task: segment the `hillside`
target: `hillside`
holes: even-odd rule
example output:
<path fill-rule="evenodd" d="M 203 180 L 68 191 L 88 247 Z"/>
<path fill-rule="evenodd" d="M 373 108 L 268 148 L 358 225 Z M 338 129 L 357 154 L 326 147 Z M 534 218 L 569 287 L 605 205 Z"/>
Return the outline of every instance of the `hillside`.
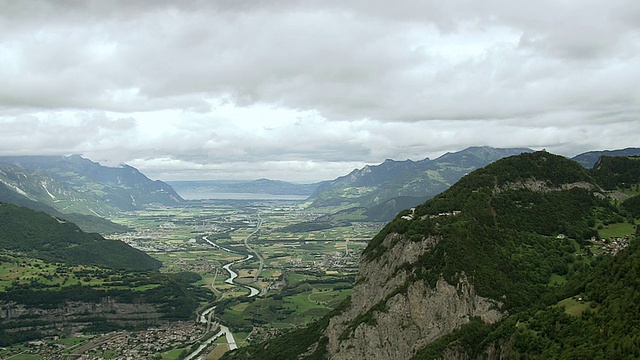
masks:
<path fill-rule="evenodd" d="M 630 188 L 631 186 L 640 182 L 640 155 L 636 156 L 618 156 L 614 157 L 606 156 L 601 157 L 596 163 L 591 171 L 594 176 L 603 187 L 608 190 L 613 190 L 617 188 Z"/>
<path fill-rule="evenodd" d="M 176 205 L 182 201 L 179 195 L 168 185 L 160 181 L 152 181 L 136 169 L 126 165 L 119 167 L 106 167 L 76 155 L 71 156 L 28 156 L 0 157 L 0 181 L 10 189 L 30 199 L 53 207 L 63 213 L 78 213 L 88 215 L 106 216 L 115 212 L 140 209 L 150 205 Z"/>
<path fill-rule="evenodd" d="M 99 234 L 82 232 L 75 224 L 54 217 L 48 214 L 13 205 L 0 203 L 0 250 L 20 253 L 48 261 L 55 262 L 59 261 L 72 264 L 93 265 L 116 269 L 139 270 L 148 270 L 157 269 L 161 266 L 160 262 L 120 241 L 108 240 L 102 238 Z"/>
<path fill-rule="evenodd" d="M 192 320 L 195 312 L 202 302 L 209 301 L 214 295 L 194 282 L 202 279 L 198 274 L 186 272 L 170 273 L 159 273 L 161 262 L 120 241 L 103 239 L 100 235 L 85 233 L 72 223 L 41 212 L 9 204 L 0 203 L 0 309 L 0 347 L 48 338 L 68 336 L 79 332 L 100 334 L 115 330 L 130 329 L 142 329 L 175 321 Z"/>
<path fill-rule="evenodd" d="M 70 213 L 64 214 L 47 204 L 32 200 L 25 196 L 11 189 L 4 184 L 0 182 L 0 202 L 21 206 L 34 210 L 44 212 L 58 218 L 70 221 L 76 224 L 84 231 L 90 233 L 110 234 L 117 233 L 121 233 L 131 231 L 128 227 L 118 224 L 106 219 L 92 215 L 87 215 L 75 213 Z"/>
<path fill-rule="evenodd" d="M 388 214 L 395 214 L 399 211 L 419 204 L 445 190 L 466 174 L 474 170 L 504 157 L 531 151 L 530 149 L 503 149 L 487 147 L 472 147 L 459 152 L 447 153 L 433 160 L 427 159 L 416 161 L 407 160 L 403 161 L 387 160 L 381 164 L 357 169 L 346 175 L 321 184 L 310 198 L 311 208 L 360 206 L 373 209 L 371 215 L 372 220 L 390 220 Z M 390 202 L 388 201 L 399 197 L 399 199 Z"/>
<path fill-rule="evenodd" d="M 610 203 L 591 171 L 566 158 L 544 152 L 535 152 L 505 158 L 465 176 L 448 190 L 410 211 L 402 212 L 371 241 L 362 256 L 359 271 L 351 297 L 330 315 L 306 329 L 296 331 L 272 341 L 230 353 L 226 358 L 305 359 L 431 359 L 519 358 L 558 358 L 560 354 L 573 354 L 570 349 L 552 348 L 546 353 L 543 343 L 563 344 L 553 337 L 553 332 L 572 339 L 575 348 L 590 347 L 590 355 L 605 354 L 608 346 L 617 346 L 614 341 L 591 342 L 590 336 L 575 335 L 581 321 L 610 324 L 608 338 L 619 336 L 630 341 L 640 337 L 639 329 L 617 325 L 627 312 L 636 310 L 615 300 L 634 292 L 634 281 L 608 281 L 610 264 L 638 255 L 620 255 L 638 252 L 636 245 L 610 260 L 599 261 L 591 254 L 592 238 L 598 238 L 597 224 L 612 224 L 622 220 L 627 214 Z M 594 310 L 575 314 L 576 304 L 589 300 L 586 308 L 596 309 L 595 320 L 590 320 Z M 617 295 L 608 296 L 602 286 L 611 286 Z M 570 307 L 574 315 L 563 315 L 562 306 Z M 639 263 L 619 264 L 621 269 Z"/>
<path fill-rule="evenodd" d="M 633 156 L 640 155 L 640 148 L 627 148 L 623 149 L 613 150 L 596 151 L 592 151 L 580 154 L 571 159 L 579 163 L 585 167 L 591 169 L 602 156 L 615 157 Z"/>

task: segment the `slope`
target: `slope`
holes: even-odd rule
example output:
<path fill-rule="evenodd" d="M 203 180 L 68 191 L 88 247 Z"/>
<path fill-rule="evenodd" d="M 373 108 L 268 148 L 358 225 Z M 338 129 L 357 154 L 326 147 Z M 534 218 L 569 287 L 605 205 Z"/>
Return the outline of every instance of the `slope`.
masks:
<path fill-rule="evenodd" d="M 75 224 L 54 217 L 48 214 L 9 204 L 0 203 L 0 249 L 24 254 L 48 261 L 59 261 L 72 264 L 93 265 L 116 269 L 139 270 L 148 270 L 157 269 L 161 266 L 160 262 L 120 241 L 106 240 L 98 234 L 82 232 Z"/>
<path fill-rule="evenodd" d="M 610 204 L 588 170 L 566 158 L 544 152 L 522 154 L 500 160 L 466 176 L 449 189 L 411 211 L 402 212 L 374 238 L 364 252 L 351 298 L 330 316 L 312 327 L 308 333 L 296 332 L 277 341 L 293 345 L 283 350 L 268 342 L 230 354 L 228 358 L 261 358 L 404 359 L 424 355 L 425 349 L 452 334 L 464 331 L 477 335 L 470 343 L 480 344 L 494 327 L 506 322 L 515 314 L 523 314 L 553 299 L 556 288 L 550 285 L 554 278 L 564 278 L 582 267 L 592 237 L 598 237 L 594 224 L 620 216 L 619 210 Z M 454 348 L 447 345 L 435 356 L 447 358 L 446 351 Z M 455 355 L 465 358 L 466 350 L 460 350 Z M 502 343 L 495 343 L 499 347 L 507 347 Z"/>
<path fill-rule="evenodd" d="M 597 161 L 603 156 L 613 157 L 624 156 L 631 156 L 640 155 L 640 148 L 626 148 L 624 149 L 614 150 L 592 151 L 580 154 L 571 159 L 579 163 L 583 166 L 590 169 L 593 168 Z"/>
<path fill-rule="evenodd" d="M 119 167 L 106 167 L 77 155 L 71 156 L 30 156 L 0 157 L 0 164 L 5 164 L 0 169 L 0 182 L 33 200 L 45 203 L 65 213 L 74 212 L 90 215 L 99 215 L 104 216 L 114 212 L 135 210 L 154 204 L 169 206 L 179 204 L 183 200 L 170 186 L 160 181 L 152 181 L 134 168 L 126 165 Z"/>
<path fill-rule="evenodd" d="M 64 214 L 52 207 L 43 203 L 32 200 L 8 187 L 4 183 L 0 183 L 0 202 L 26 207 L 33 210 L 45 212 L 55 217 L 73 222 L 79 226 L 84 232 L 106 234 L 121 233 L 131 231 L 131 229 L 127 227 L 93 215 L 86 215 L 75 213 Z"/>
<path fill-rule="evenodd" d="M 373 208 L 394 198 L 402 197 L 398 204 L 419 204 L 445 190 L 466 174 L 478 168 L 504 157 L 531 151 L 530 149 L 502 149 L 487 147 L 472 147 L 458 152 L 445 154 L 434 160 L 426 159 L 419 161 L 401 161 L 387 160 L 382 164 L 354 170 L 349 174 L 329 182 L 322 183 L 310 198 L 312 208 L 344 206 L 361 206 L 369 208 Z M 384 205 L 386 209 L 373 211 L 372 216 L 376 217 L 378 213 L 388 213 L 393 212 L 396 202 Z"/>

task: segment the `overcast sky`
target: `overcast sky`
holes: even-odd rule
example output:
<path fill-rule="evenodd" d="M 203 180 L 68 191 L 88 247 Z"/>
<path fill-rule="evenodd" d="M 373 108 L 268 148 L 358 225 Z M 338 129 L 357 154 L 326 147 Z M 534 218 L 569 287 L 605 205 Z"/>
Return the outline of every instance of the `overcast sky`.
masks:
<path fill-rule="evenodd" d="M 614 149 L 640 145 L 640 1 L 634 0 L 450 0 L 444 1 L 300 0 L 154 1 L 114 0 L 0 0 L 0 155 L 79 154 L 107 165 L 130 164 L 154 179 L 177 180 L 270 178 L 293 181 L 331 180 L 365 164 L 378 164 L 388 158 L 418 160 L 477 145 L 542 149 L 569 156 L 590 150 Z"/>

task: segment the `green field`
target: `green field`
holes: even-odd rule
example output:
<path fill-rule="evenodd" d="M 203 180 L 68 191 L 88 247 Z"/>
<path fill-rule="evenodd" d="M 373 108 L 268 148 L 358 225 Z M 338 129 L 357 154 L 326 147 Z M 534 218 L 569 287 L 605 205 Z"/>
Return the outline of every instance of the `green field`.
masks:
<path fill-rule="evenodd" d="M 605 226 L 601 229 L 598 229 L 598 233 L 600 237 L 605 239 L 608 238 L 622 238 L 628 235 L 633 234 L 634 230 L 634 225 L 625 222 L 621 223 L 616 223 Z"/>
<path fill-rule="evenodd" d="M 591 308 L 591 302 L 584 301 L 577 298 L 568 298 L 559 302 L 556 306 L 564 307 L 567 314 L 574 316 L 579 316 L 583 314 L 587 309 Z"/>
<path fill-rule="evenodd" d="M 175 208 L 163 207 L 121 214 L 111 220 L 136 230 L 132 232 L 108 236 L 112 239 L 123 241 L 149 254 L 162 262 L 161 272 L 195 272 L 203 278 L 195 284 L 213 291 L 210 301 L 201 303 L 201 309 L 217 304 L 216 317 L 233 331 L 238 344 L 248 344 L 277 334 L 279 330 L 302 326 L 327 314 L 349 295 L 357 271 L 359 256 L 370 240 L 380 229 L 383 224 L 355 222 L 348 226 L 296 233 L 282 231 L 286 226 L 307 221 L 323 214 L 312 214 L 300 210 L 299 203 L 274 201 L 243 201 L 239 202 L 204 202 Z M 125 279 L 117 270 L 49 263 L 9 253 L 0 255 L 0 291 L 13 286 L 35 286 L 45 289 L 61 288 L 78 284 L 89 285 L 98 289 L 126 289 L 144 292 L 160 285 L 143 273 Z M 80 336 L 55 340 L 60 345 L 74 347 L 88 341 Z M 177 359 L 184 349 L 176 349 L 162 354 L 162 359 Z M 229 272 L 222 267 L 232 262 L 231 269 L 238 274 L 234 284 L 228 284 Z M 265 291 L 259 296 L 249 298 L 249 289 L 237 284 L 245 284 Z M 92 355 L 107 358 L 114 358 L 119 355 L 113 351 L 101 350 Z M 237 262 L 247 258 L 248 253 L 253 256 L 250 260 Z M 0 358 L 5 358 L 6 352 L 0 352 Z M 13 348 L 16 355 L 20 348 Z M 216 351 L 224 351 L 221 345 Z"/>

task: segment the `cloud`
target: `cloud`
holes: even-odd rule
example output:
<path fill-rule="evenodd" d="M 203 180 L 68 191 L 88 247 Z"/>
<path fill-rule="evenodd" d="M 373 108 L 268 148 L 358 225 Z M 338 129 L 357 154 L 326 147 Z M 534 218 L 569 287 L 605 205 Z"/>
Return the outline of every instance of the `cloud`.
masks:
<path fill-rule="evenodd" d="M 222 176 L 250 176 L 251 169 L 284 177 L 316 176 L 340 175 L 356 166 L 388 159 L 420 158 L 473 145 L 545 147 L 570 154 L 585 150 L 633 145 L 640 103 L 640 2 L 629 0 L 544 1 L 532 2 L 455 0 L 449 1 L 287 1 L 250 3 L 234 1 L 86 1 L 76 0 L 0 1 L 0 124 L 2 128 L 0 154 L 78 152 L 109 163 L 132 162 L 159 175 L 179 177 L 178 169 Z"/>

